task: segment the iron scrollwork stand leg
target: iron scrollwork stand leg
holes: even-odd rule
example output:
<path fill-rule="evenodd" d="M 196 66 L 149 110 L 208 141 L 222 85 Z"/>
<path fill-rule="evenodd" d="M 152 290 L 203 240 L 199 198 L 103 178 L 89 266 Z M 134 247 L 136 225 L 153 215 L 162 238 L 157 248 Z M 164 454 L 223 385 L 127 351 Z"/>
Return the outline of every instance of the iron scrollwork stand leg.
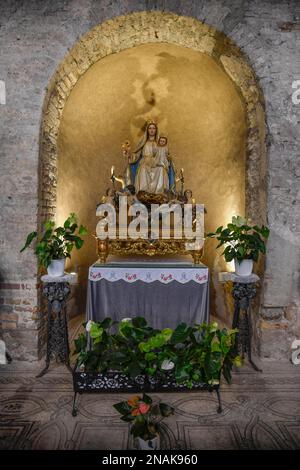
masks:
<path fill-rule="evenodd" d="M 76 400 L 77 394 L 79 392 L 74 392 L 73 403 L 72 412 L 72 416 L 75 417 L 76 417 L 78 413 L 78 409 L 76 404 Z"/>
<path fill-rule="evenodd" d="M 218 385 L 215 389 L 217 395 L 218 403 L 217 413 L 222 413 L 222 405 L 221 401 L 220 388 Z"/>
<path fill-rule="evenodd" d="M 63 363 L 64 363 L 71 373 L 73 373 L 71 366 L 70 368 L 69 354 L 68 331 L 66 308 L 66 301 L 70 294 L 70 287 L 68 282 L 49 282 L 44 284 L 43 293 L 47 299 L 48 303 L 47 312 L 47 340 L 46 363 L 45 367 L 37 376 L 37 378 L 42 377 L 47 371 L 49 367 L 51 358 L 54 356 Z"/>
<path fill-rule="evenodd" d="M 252 328 L 251 321 L 251 312 L 250 314 L 251 301 L 256 295 L 256 283 L 240 283 L 234 283 L 232 294 L 234 299 L 234 311 L 232 328 L 238 328 L 239 331 L 236 337 L 235 349 L 238 354 L 240 350 L 243 358 L 247 354 L 249 362 L 256 371 L 262 372 L 252 360 L 251 351 Z"/>

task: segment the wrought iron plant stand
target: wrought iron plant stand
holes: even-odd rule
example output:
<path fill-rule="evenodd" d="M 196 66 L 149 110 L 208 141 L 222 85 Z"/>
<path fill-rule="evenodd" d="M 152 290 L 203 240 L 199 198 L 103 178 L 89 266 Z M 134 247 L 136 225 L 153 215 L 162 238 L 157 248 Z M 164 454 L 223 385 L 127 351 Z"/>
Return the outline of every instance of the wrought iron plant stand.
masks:
<path fill-rule="evenodd" d="M 44 368 L 36 377 L 40 378 L 48 371 L 51 359 L 53 358 L 65 364 L 69 371 L 73 374 L 73 371 L 70 365 L 69 354 L 70 354 L 68 338 L 68 325 L 66 307 L 67 300 L 70 294 L 70 283 L 75 280 L 73 275 L 66 275 L 59 278 L 52 278 L 49 276 L 42 276 L 43 286 L 43 294 L 47 300 L 47 334 L 46 357 L 46 364 Z"/>
<path fill-rule="evenodd" d="M 257 288 L 256 286 L 259 278 L 255 273 L 244 277 L 238 276 L 232 273 L 220 273 L 219 278 L 221 282 L 225 282 L 229 281 L 233 282 L 232 295 L 234 302 L 234 311 L 233 315 L 232 328 L 238 328 L 238 332 L 236 338 L 235 348 L 237 353 L 240 353 L 243 359 L 247 355 L 250 364 L 256 371 L 263 372 L 252 360 L 252 335 L 251 312 L 251 303 L 256 294 Z"/>
<path fill-rule="evenodd" d="M 215 391 L 217 396 L 218 402 L 217 412 L 222 413 L 222 408 L 219 383 L 218 385 L 211 385 L 204 383 L 194 383 L 192 389 L 182 384 L 177 384 L 171 374 L 164 379 L 154 378 L 142 375 L 138 376 L 133 379 L 119 372 L 112 371 L 105 374 L 80 371 L 76 363 L 73 373 L 73 381 L 74 393 L 72 415 L 77 417 L 78 409 L 76 400 L 78 394 L 89 393 L 143 393 L 184 392 L 207 391 L 211 392 Z"/>

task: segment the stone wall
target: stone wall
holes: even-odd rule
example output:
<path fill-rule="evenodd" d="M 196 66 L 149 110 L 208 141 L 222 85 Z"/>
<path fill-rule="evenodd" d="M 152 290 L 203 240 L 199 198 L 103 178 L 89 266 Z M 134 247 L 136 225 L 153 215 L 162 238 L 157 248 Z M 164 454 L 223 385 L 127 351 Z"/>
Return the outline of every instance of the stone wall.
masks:
<path fill-rule="evenodd" d="M 268 166 L 267 170 L 268 200 L 267 220 L 271 230 L 261 302 L 261 313 L 258 317 L 257 344 L 261 356 L 273 359 L 287 357 L 292 339 L 300 334 L 299 252 L 300 208 L 299 180 L 300 176 L 299 151 L 299 126 L 300 106 L 292 103 L 292 82 L 300 78 L 300 59 L 299 55 L 300 37 L 300 5 L 298 1 L 221 0 L 201 1 L 137 1 L 79 0 L 61 1 L 57 0 L 0 2 L 0 79 L 6 82 L 6 105 L 0 104 L 0 172 L 1 198 L 0 273 L 2 334 L 16 358 L 33 360 L 42 349 L 44 337 L 42 317 L 38 300 L 36 260 L 32 252 L 18 254 L 24 238 L 38 223 L 38 209 L 39 139 L 43 105 L 47 87 L 59 64 L 77 40 L 94 26 L 108 19 L 135 11 L 162 10 L 193 17 L 225 33 L 246 54 L 264 92 L 268 130 Z M 48 183 L 49 200 L 42 209 L 51 214 L 51 191 L 55 190 L 55 168 L 49 168 Z M 260 176 L 253 174 L 254 179 Z"/>

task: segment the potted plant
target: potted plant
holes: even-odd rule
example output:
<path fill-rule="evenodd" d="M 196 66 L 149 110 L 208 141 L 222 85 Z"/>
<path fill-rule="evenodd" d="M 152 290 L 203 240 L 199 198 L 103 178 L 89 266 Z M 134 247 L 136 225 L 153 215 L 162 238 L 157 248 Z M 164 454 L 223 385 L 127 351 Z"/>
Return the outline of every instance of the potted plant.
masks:
<path fill-rule="evenodd" d="M 129 400 L 120 402 L 112 406 L 122 415 L 121 420 L 131 423 L 130 432 L 137 441 L 139 450 L 155 450 L 159 449 L 160 422 L 165 418 L 173 414 L 174 414 L 174 408 L 164 403 L 152 401 L 151 397 L 144 393 L 143 396 L 132 396 Z"/>
<path fill-rule="evenodd" d="M 87 373 L 106 373 L 112 371 L 118 371 L 134 380 L 138 376 L 146 376 L 159 383 L 174 382 L 192 389 L 194 383 L 201 382 L 210 385 L 218 385 L 222 372 L 226 381 L 230 382 L 232 364 L 239 365 L 241 360 L 234 350 L 235 340 L 237 329 L 219 329 L 216 321 L 210 324 L 204 323 L 190 326 L 181 322 L 174 330 L 167 328 L 162 330 L 152 329 L 143 317 L 136 317 L 116 322 L 108 317 L 100 322 L 90 321 L 84 324 L 91 340 L 89 348 L 86 334 L 82 333 L 75 340 L 75 351 L 78 367 L 83 366 L 83 370 Z"/>
<path fill-rule="evenodd" d="M 74 398 L 73 407 L 73 416 L 77 414 L 76 399 L 76 394 L 85 392 L 100 393 L 110 393 L 114 391 L 139 393 L 194 390 L 199 391 L 215 391 L 218 399 L 218 413 L 222 411 L 220 396 L 220 384 L 222 375 L 229 384 L 231 380 L 231 372 L 233 365 L 238 366 L 242 365 L 242 361 L 235 349 L 237 329 L 218 328 L 217 322 L 188 325 L 182 322 L 173 330 L 168 328 L 160 330 L 147 325 L 145 318 L 141 317 L 127 318 L 118 323 L 107 317 L 100 322 L 89 321 L 83 324 L 89 334 L 81 333 L 75 340 L 75 352 L 77 360 L 73 375 Z"/>
<path fill-rule="evenodd" d="M 225 245 L 225 248 L 222 254 L 227 262 L 234 260 L 236 274 L 240 276 L 247 276 L 252 273 L 253 265 L 253 261 L 257 262 L 260 253 L 265 254 L 266 250 L 265 240 L 269 237 L 269 228 L 265 226 L 250 225 L 250 220 L 237 215 L 236 217 L 232 217 L 232 222 L 227 225 L 224 229 L 223 226 L 218 227 L 216 231 L 208 234 L 207 237 L 216 238 L 219 242 L 217 248 Z"/>
<path fill-rule="evenodd" d="M 71 258 L 71 253 L 74 247 L 80 249 L 85 241 L 79 236 L 87 234 L 87 229 L 82 225 L 78 226 L 78 217 L 72 212 L 61 227 L 54 228 L 56 222 L 49 220 L 45 223 L 43 233 L 39 235 L 36 231 L 32 232 L 28 235 L 24 247 L 19 251 L 22 252 L 31 245 L 32 241 L 36 239 L 36 243 L 34 251 L 37 256 L 38 256 L 39 266 L 47 269 L 48 275 L 55 277 L 64 275 L 64 273 L 66 258 Z"/>

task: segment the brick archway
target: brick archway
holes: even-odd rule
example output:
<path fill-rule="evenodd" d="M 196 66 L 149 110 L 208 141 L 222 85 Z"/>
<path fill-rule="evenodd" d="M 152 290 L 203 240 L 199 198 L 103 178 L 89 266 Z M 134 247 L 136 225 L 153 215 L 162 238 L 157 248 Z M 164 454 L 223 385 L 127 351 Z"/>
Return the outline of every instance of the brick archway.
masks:
<path fill-rule="evenodd" d="M 78 80 L 96 62 L 109 55 L 144 44 L 155 43 L 167 43 L 182 46 L 208 55 L 214 59 L 234 83 L 245 104 L 248 130 L 246 156 L 246 213 L 258 223 L 266 222 L 266 175 L 267 161 L 265 125 L 264 99 L 256 78 L 247 58 L 242 52 L 227 36 L 213 28 L 195 19 L 170 13 L 149 11 L 129 14 L 112 19 L 95 27 L 77 41 L 59 66 L 48 87 L 44 103 L 41 130 L 39 187 L 39 226 L 48 218 L 55 218 L 57 199 L 57 143 L 60 124 L 66 102 Z"/>
<path fill-rule="evenodd" d="M 48 87 L 44 104 L 41 133 L 39 201 L 39 222 L 55 215 L 56 204 L 57 156 L 57 141 L 60 123 L 66 100 L 79 79 L 94 63 L 111 54 L 142 44 L 163 42 L 180 45 L 209 55 L 219 64 L 230 77 L 243 97 L 246 107 L 248 126 L 246 182 L 246 209 L 249 216 L 260 222 L 265 221 L 266 207 L 266 153 L 264 99 L 254 73 L 243 53 L 229 38 L 215 29 L 192 18 L 164 12 L 140 12 L 118 17 L 98 25 L 77 41 L 58 68 Z"/>

